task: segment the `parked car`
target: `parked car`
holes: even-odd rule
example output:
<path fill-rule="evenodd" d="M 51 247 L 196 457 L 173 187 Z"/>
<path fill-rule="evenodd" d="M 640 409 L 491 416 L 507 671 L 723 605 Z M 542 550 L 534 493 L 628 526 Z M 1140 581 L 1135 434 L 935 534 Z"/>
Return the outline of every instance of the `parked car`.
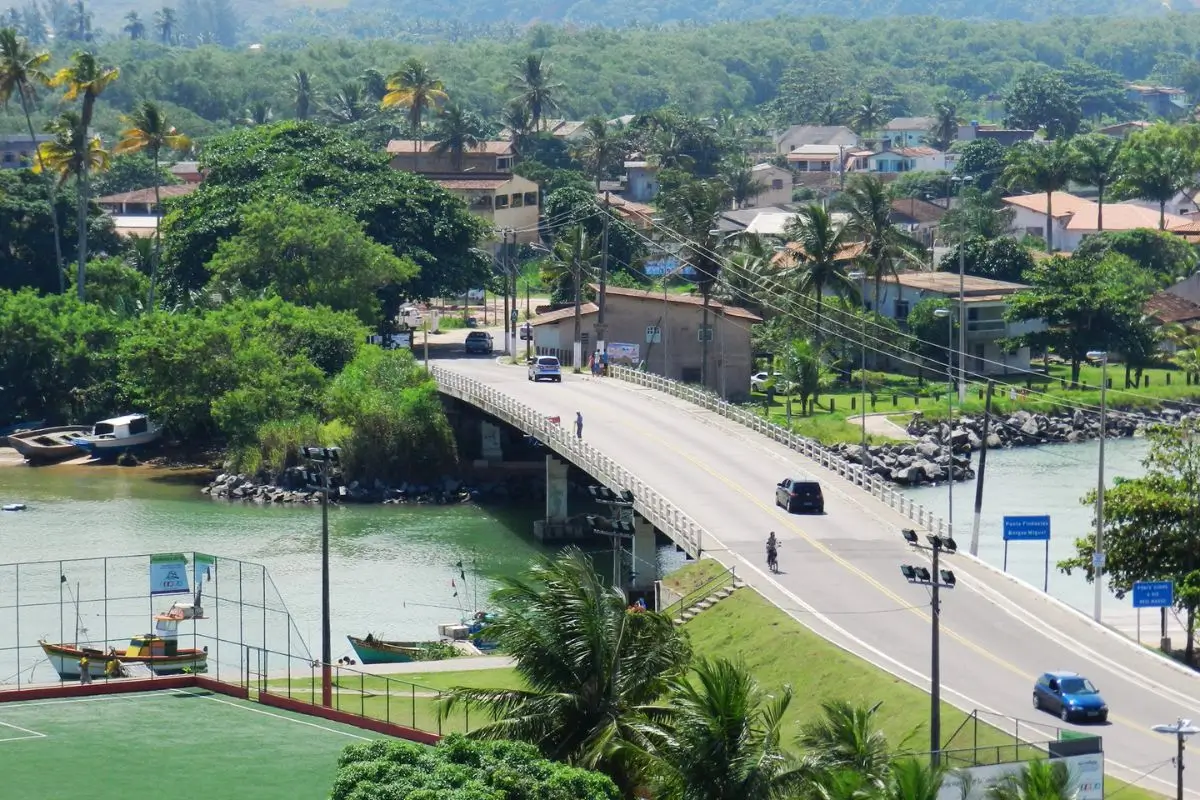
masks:
<path fill-rule="evenodd" d="M 493 337 L 488 333 L 484 331 L 470 331 L 467 336 L 464 345 L 465 352 L 469 354 L 474 353 L 489 355 L 493 353 Z"/>
<path fill-rule="evenodd" d="M 766 372 L 759 372 L 752 376 L 751 381 L 751 390 L 755 392 L 765 392 L 767 389 L 767 382 L 773 379 L 776 392 L 783 393 L 787 393 L 790 388 L 790 386 L 780 373 L 771 374 Z"/>
<path fill-rule="evenodd" d="M 561 366 L 559 361 L 555 356 L 536 356 L 528 368 L 528 380 L 533 381 L 550 380 L 556 382 L 561 382 Z"/>
<path fill-rule="evenodd" d="M 804 510 L 819 514 L 824 514 L 824 498 L 820 485 L 817 481 L 809 479 L 796 479 L 788 478 L 777 484 L 775 502 L 789 513 L 793 513 Z"/>
<path fill-rule="evenodd" d="M 1057 671 L 1045 673 L 1038 678 L 1034 686 L 1032 700 L 1035 709 L 1057 713 L 1063 721 L 1082 720 L 1101 722 L 1107 722 L 1108 707 L 1096 687 L 1085 677 L 1073 672 Z"/>

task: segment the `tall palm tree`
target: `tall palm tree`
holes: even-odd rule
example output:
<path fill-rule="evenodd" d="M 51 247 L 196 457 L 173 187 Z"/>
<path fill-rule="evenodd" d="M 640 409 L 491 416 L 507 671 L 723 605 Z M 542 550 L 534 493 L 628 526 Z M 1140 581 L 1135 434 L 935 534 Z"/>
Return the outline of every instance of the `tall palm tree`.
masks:
<path fill-rule="evenodd" d="M 498 618 L 488 628 L 505 652 L 513 654 L 516 670 L 527 689 L 450 689 L 441 711 L 447 713 L 460 705 L 485 711 L 494 721 L 470 732 L 473 738 L 522 740 L 535 744 L 547 757 L 606 772 L 628 795 L 644 778 L 645 719 L 673 679 L 685 673 L 691 655 L 687 641 L 667 617 L 656 613 L 630 611 L 620 591 L 603 583 L 589 558 L 573 547 L 553 558 L 537 562 L 525 576 L 501 579 L 501 587 L 491 597 Z"/>
<path fill-rule="evenodd" d="M 436 156 L 449 155 L 452 167 L 456 171 L 462 171 L 464 155 L 468 151 L 479 147 L 485 136 L 483 122 L 472 112 L 455 103 L 449 103 L 439 116 L 434 130 L 435 140 L 432 151 Z"/>
<path fill-rule="evenodd" d="M 332 95 L 323 110 L 336 122 L 346 124 L 360 121 L 370 117 L 371 108 L 366 104 L 364 96 L 364 87 L 356 82 L 350 82 L 345 84 L 336 92 Z"/>
<path fill-rule="evenodd" d="M 160 192 L 161 188 L 161 171 L 159 167 L 159 158 L 162 150 L 185 151 L 191 147 L 191 140 L 170 124 L 161 108 L 153 101 L 143 101 L 123 121 L 128 127 L 121 132 L 119 141 L 114 150 L 114 154 L 121 154 L 148 151 L 154 163 L 156 219 L 153 256 L 151 269 L 147 308 L 153 309 L 156 281 L 161 258 L 160 226 L 162 213 Z"/>
<path fill-rule="evenodd" d="M 35 153 L 41 167 L 45 172 L 45 165 L 40 163 L 41 153 L 31 119 L 31 106 L 37 98 L 37 86 L 48 84 L 49 78 L 44 69 L 51 59 L 47 51 L 32 51 L 26 39 L 19 38 L 13 28 L 0 29 L 0 105 L 7 107 L 8 103 L 14 95 L 18 98 L 25 117 L 30 138 L 31 151 Z M 47 194 L 54 233 L 55 263 L 59 278 L 59 292 L 65 291 L 65 282 L 60 226 L 58 218 L 55 183 L 47 180 Z"/>
<path fill-rule="evenodd" d="M 274 118 L 273 108 L 268 100 L 257 100 L 250 103 L 248 107 L 243 110 L 243 116 L 235 121 L 236 124 L 248 127 L 254 127 L 269 124 Z"/>
<path fill-rule="evenodd" d="M 293 85 L 295 100 L 295 118 L 303 122 L 309 118 L 311 107 L 317 97 L 313 88 L 310 75 L 307 70 L 300 69 L 293 74 Z"/>
<path fill-rule="evenodd" d="M 620 129 L 611 128 L 603 118 L 594 116 L 585 121 L 582 136 L 578 144 L 573 148 L 575 158 L 583 164 L 585 173 L 595 181 L 597 192 L 603 178 L 622 156 L 624 151 L 624 144 Z"/>
<path fill-rule="evenodd" d="M 1124 144 L 1122 140 L 1096 133 L 1075 137 L 1071 140 L 1075 153 L 1073 178 L 1077 181 L 1096 188 L 1098 193 L 1097 201 L 1098 207 L 1097 229 L 1103 232 L 1103 209 L 1106 190 L 1114 183 L 1118 176 L 1118 163 Z"/>
<path fill-rule="evenodd" d="M 51 79 L 50 86 L 64 88 L 64 100 L 71 101 L 81 98 L 81 109 L 77 119 L 79 126 L 75 140 L 83 151 L 90 150 L 89 132 L 97 99 L 119 76 L 119 68 L 102 65 L 93 53 L 82 51 L 73 54 L 70 65 L 62 68 Z M 87 258 L 87 213 L 90 200 L 90 170 L 93 162 L 91 158 L 81 156 L 78 161 L 78 195 L 77 210 L 78 244 L 77 287 L 80 300 L 85 299 L 85 274 Z"/>
<path fill-rule="evenodd" d="M 1011 188 L 1019 188 L 1046 193 L 1046 230 L 1047 252 L 1053 252 L 1053 210 L 1052 205 L 1053 193 L 1062 189 L 1066 186 L 1076 171 L 1075 162 L 1075 152 L 1068 140 L 1061 139 L 1045 144 L 1027 142 L 1012 148 L 1007 155 L 1004 170 L 1001 177 L 1002 182 Z"/>
<path fill-rule="evenodd" d="M 1160 230 L 1165 230 L 1165 206 L 1179 192 L 1195 185 L 1196 158 L 1182 147 L 1174 145 L 1162 146 L 1152 141 L 1144 141 L 1136 138 L 1130 140 L 1122 151 L 1118 164 L 1120 175 L 1116 188 L 1123 194 L 1157 202 L 1160 210 Z"/>
<path fill-rule="evenodd" d="M 935 107 L 934 123 L 928 134 L 928 141 L 931 146 L 939 150 L 946 151 L 957 139 L 959 126 L 957 108 L 956 104 L 948 99 L 938 103 Z"/>
<path fill-rule="evenodd" d="M 586 358 L 582 350 L 582 323 L 581 316 L 582 292 L 585 281 L 589 281 L 595 273 L 600 254 L 594 241 L 582 225 L 575 225 L 559 236 L 552 248 L 552 264 L 543 273 L 543 278 L 550 278 L 549 283 L 561 286 L 566 279 L 570 279 L 572 301 L 574 306 L 574 334 L 572 354 L 572 365 L 574 372 L 579 373 Z"/>
<path fill-rule="evenodd" d="M 122 29 L 130 36 L 130 39 L 135 41 L 144 38 L 146 27 L 137 11 L 130 11 L 124 16 L 125 24 Z"/>
<path fill-rule="evenodd" d="M 858 289 L 854 281 L 849 278 L 844 268 L 848 262 L 847 247 L 852 244 L 852 235 L 849 228 L 836 225 L 829 211 L 818 204 L 811 204 L 801 209 L 785 230 L 788 239 L 795 245 L 789 253 L 787 270 L 785 274 L 798 296 L 812 296 L 815 313 L 815 338 L 818 351 L 822 340 L 822 317 L 823 299 L 827 289 L 838 297 L 849 298 L 857 297 Z"/>
<path fill-rule="evenodd" d="M 865 140 L 870 140 L 872 134 L 877 132 L 886 121 L 886 112 L 883 107 L 870 93 L 866 93 L 859 102 L 852 107 L 850 122 Z"/>
<path fill-rule="evenodd" d="M 154 13 L 154 23 L 162 44 L 167 45 L 174 43 L 175 37 L 175 30 L 178 24 L 176 11 L 170 7 L 165 6 Z"/>
<path fill-rule="evenodd" d="M 513 100 L 509 102 L 502 113 L 500 121 L 502 125 L 510 131 L 513 144 L 517 152 L 520 153 L 524 143 L 533 130 L 533 123 L 528 107 L 521 102 Z"/>
<path fill-rule="evenodd" d="M 372 68 L 365 69 L 360 79 L 363 92 L 377 103 L 381 103 L 384 97 L 388 94 L 387 77 L 382 74 L 379 70 Z"/>
<path fill-rule="evenodd" d="M 652 753 L 665 773 L 659 797 L 669 800 L 765 800 L 782 795 L 799 784 L 793 763 L 781 746 L 783 719 L 792 699 L 791 687 L 785 687 L 774 696 L 766 694 L 742 664 L 725 659 L 702 659 L 693 665 L 692 675 L 674 678 L 670 684 L 670 705 Z"/>
<path fill-rule="evenodd" d="M 844 192 L 836 200 L 836 206 L 850 214 L 847 226 L 849 234 L 863 242 L 865 267 L 873 279 L 873 310 L 877 317 L 879 313 L 882 277 L 886 274 L 896 275 L 896 261 L 918 267 L 924 263 L 922 244 L 895 227 L 891 221 L 892 207 L 885 186 L 877 177 L 869 175 L 851 176 Z"/>
<path fill-rule="evenodd" d="M 397 71 L 388 77 L 386 84 L 388 91 L 381 101 L 382 108 L 402 107 L 406 109 L 414 142 L 414 154 L 420 147 L 422 118 L 427 110 L 435 108 L 448 99 L 443 83 L 435 74 L 427 63 L 415 57 L 406 60 Z"/>
<path fill-rule="evenodd" d="M 988 800 L 1074 800 L 1078 795 L 1078 789 L 1066 766 L 1060 762 L 1039 759 L 1028 762 L 1021 772 L 1005 776 L 1001 781 L 987 790 Z"/>
<path fill-rule="evenodd" d="M 549 65 L 544 62 L 542 53 L 529 53 L 525 58 L 515 62 L 515 71 L 510 79 L 512 88 L 519 93 L 515 99 L 528 109 L 534 131 L 539 131 L 545 114 L 556 108 L 563 84 L 553 81 L 553 72 Z"/>

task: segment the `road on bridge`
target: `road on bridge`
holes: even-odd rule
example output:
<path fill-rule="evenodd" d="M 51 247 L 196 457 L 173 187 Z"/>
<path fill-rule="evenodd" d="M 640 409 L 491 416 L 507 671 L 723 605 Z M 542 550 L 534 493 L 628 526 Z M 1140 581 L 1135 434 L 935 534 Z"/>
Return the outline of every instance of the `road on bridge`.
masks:
<path fill-rule="evenodd" d="M 927 589 L 904 581 L 898 566 L 923 557 L 906 546 L 899 531 L 913 523 L 866 493 L 787 448 L 711 412 L 665 394 L 616 380 L 565 374 L 562 384 L 528 383 L 524 367 L 461 357 L 438 359 L 439 366 L 476 379 L 548 416 L 559 415 L 567 424 L 582 411 L 585 440 L 689 514 L 711 537 L 704 545 L 707 554 L 737 567 L 738 575 L 816 633 L 923 689 L 929 687 L 930 625 Z M 1111 630 L 1101 628 L 1072 609 L 984 564 L 959 555 L 942 557 L 958 578 L 958 587 L 942 593 L 941 673 L 943 698 L 965 710 L 979 709 L 1043 725 L 1047 735 L 1059 726 L 1102 734 L 1109 773 L 1131 782 L 1153 770 L 1140 784 L 1173 795 L 1175 741 L 1150 730 L 1151 725 L 1200 716 L 1200 678 Z M 1069 669 L 1088 675 L 1099 687 L 1111 709 L 1108 725 L 1070 725 L 1032 708 L 1032 684 L 1041 671 Z M 785 476 L 819 477 L 826 491 L 825 516 L 788 515 L 774 505 L 774 486 Z M 773 529 L 781 540 L 779 575 L 765 571 L 765 538 Z M 1189 796 L 1200 799 L 1200 768 L 1185 772 Z"/>

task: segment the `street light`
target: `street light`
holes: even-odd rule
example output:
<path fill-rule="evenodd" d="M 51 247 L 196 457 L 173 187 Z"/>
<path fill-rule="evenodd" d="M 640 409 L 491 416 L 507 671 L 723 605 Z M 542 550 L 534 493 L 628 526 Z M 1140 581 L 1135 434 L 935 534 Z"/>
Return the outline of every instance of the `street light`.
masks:
<path fill-rule="evenodd" d="M 859 281 L 860 287 L 860 294 L 863 316 L 863 335 L 861 345 L 861 364 L 860 368 L 861 398 L 861 445 L 864 462 L 869 460 L 867 447 L 866 424 L 866 353 L 865 328 L 867 311 L 865 289 L 866 272 L 862 270 L 857 270 L 849 273 L 848 278 Z"/>
<path fill-rule="evenodd" d="M 1105 479 L 1106 400 L 1108 353 L 1104 351 L 1087 351 L 1087 359 L 1092 360 L 1099 360 L 1101 365 L 1099 452 L 1098 465 L 1098 476 L 1096 500 L 1096 526 L 1093 558 L 1094 578 L 1094 619 L 1099 623 L 1102 615 L 1102 582 L 1101 577 L 1105 563 L 1105 556 L 1103 548 L 1103 526 Z"/>
<path fill-rule="evenodd" d="M 901 532 L 907 543 L 915 549 L 932 552 L 932 563 L 931 568 L 901 564 L 901 573 L 908 582 L 928 586 L 931 591 L 931 695 L 930 720 L 931 763 L 937 767 L 940 757 L 940 604 L 939 589 L 944 588 L 953 589 L 958 581 L 952 570 L 942 570 L 939 566 L 939 553 L 953 554 L 957 552 L 957 544 L 951 536 L 926 535 L 928 545 L 921 545 L 916 530 L 906 529 Z"/>
<path fill-rule="evenodd" d="M 1179 718 L 1174 724 L 1159 724 L 1152 726 L 1151 730 L 1155 732 L 1173 735 L 1177 737 L 1177 752 L 1175 760 L 1177 777 L 1176 796 L 1177 800 L 1183 800 L 1184 795 L 1183 772 L 1183 756 L 1185 748 L 1185 741 L 1188 736 L 1200 733 L 1200 728 L 1192 725 L 1190 720 Z"/>
<path fill-rule="evenodd" d="M 589 514 L 586 519 L 592 531 L 610 537 L 613 545 L 613 584 L 616 589 L 621 590 L 621 577 L 620 573 L 622 557 L 621 541 L 632 540 L 635 529 L 632 514 L 635 497 L 629 489 L 616 492 L 604 485 L 590 485 L 588 489 L 594 501 L 598 504 L 614 509 L 611 519 Z"/>
<path fill-rule="evenodd" d="M 965 404 L 966 396 L 965 373 L 966 344 L 965 277 L 965 247 L 967 236 L 965 224 L 960 230 L 959 243 L 959 373 L 958 392 L 960 405 Z M 960 187 L 969 185 L 974 181 L 973 176 L 965 175 L 951 178 Z"/>
<path fill-rule="evenodd" d="M 948 356 L 947 370 L 950 387 L 948 394 L 948 415 L 946 445 L 949 454 L 948 473 L 948 502 L 947 533 L 952 536 L 953 514 L 954 455 L 952 442 L 953 434 L 953 373 L 950 359 Z M 946 318 L 948 329 L 948 342 L 952 339 L 953 323 L 953 317 L 949 309 L 939 308 L 934 310 L 935 317 Z"/>
<path fill-rule="evenodd" d="M 322 705 L 332 708 L 331 635 L 330 612 L 328 501 L 331 471 L 340 466 L 340 447 L 326 447 L 306 446 L 301 448 L 303 457 L 310 462 L 314 462 L 320 465 L 320 486 L 314 488 L 321 493 L 322 521 L 321 531 L 322 607 L 322 655 L 321 659 L 322 681 Z M 311 473 L 308 473 L 309 483 L 313 483 Z"/>

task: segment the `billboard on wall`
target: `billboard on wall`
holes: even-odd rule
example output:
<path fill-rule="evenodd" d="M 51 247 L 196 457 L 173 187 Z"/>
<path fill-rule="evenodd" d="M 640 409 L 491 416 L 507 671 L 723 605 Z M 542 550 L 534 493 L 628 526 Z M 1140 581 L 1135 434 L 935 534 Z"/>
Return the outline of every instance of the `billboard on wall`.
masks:
<path fill-rule="evenodd" d="M 937 800 L 985 800 L 989 789 L 997 784 L 1007 776 L 1019 774 L 1029 762 L 1025 761 L 960 769 L 951 771 L 945 776 Z M 1104 753 L 1090 754 L 1051 759 L 1053 763 L 1065 763 L 1077 791 L 1076 800 L 1103 800 Z"/>
<path fill-rule="evenodd" d="M 636 367 L 639 362 L 639 358 L 640 346 L 635 343 L 625 343 L 607 342 L 606 347 L 607 353 L 610 364 L 625 366 Z"/>

